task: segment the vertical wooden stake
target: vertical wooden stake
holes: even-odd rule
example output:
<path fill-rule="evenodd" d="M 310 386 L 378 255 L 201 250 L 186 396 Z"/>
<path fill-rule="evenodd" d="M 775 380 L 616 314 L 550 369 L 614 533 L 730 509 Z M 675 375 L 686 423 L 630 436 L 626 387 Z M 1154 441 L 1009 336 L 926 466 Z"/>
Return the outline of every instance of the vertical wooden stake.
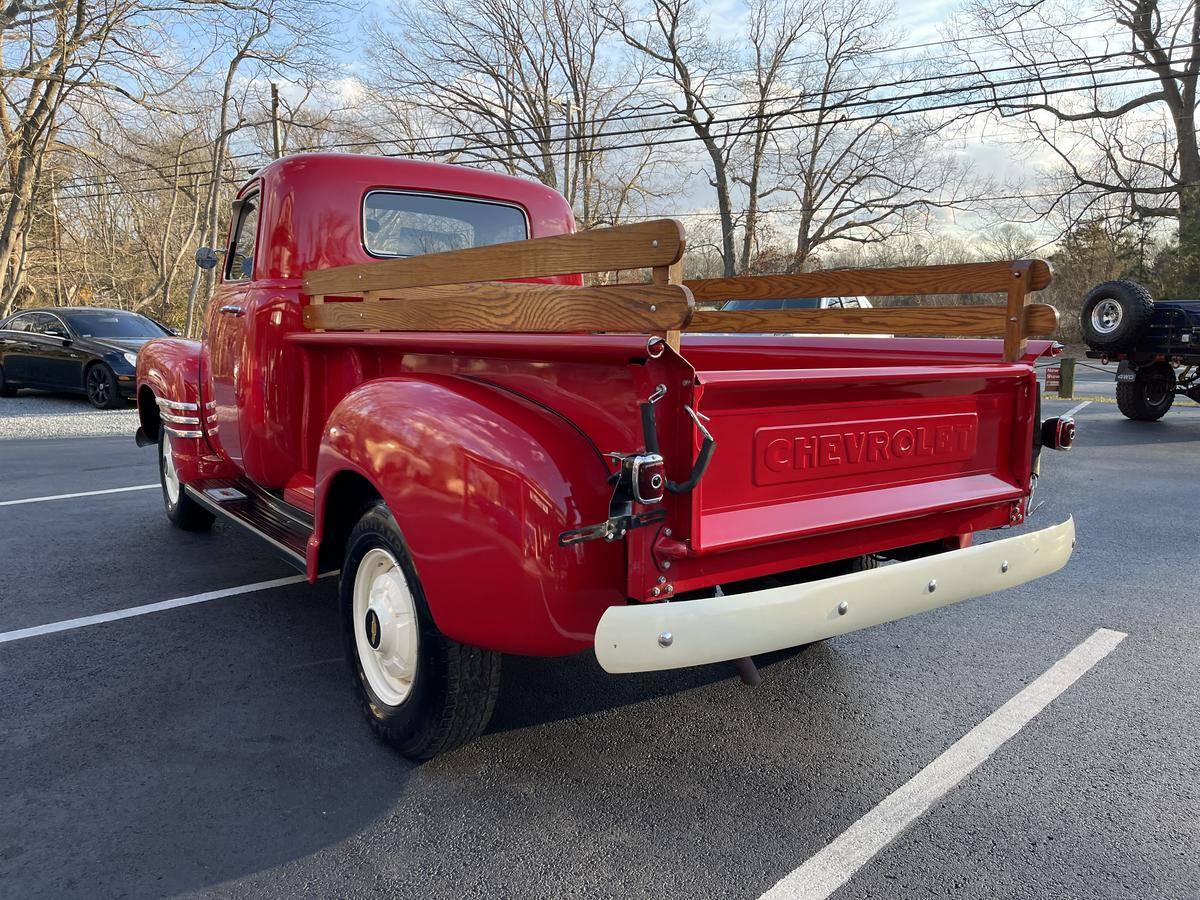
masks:
<path fill-rule="evenodd" d="M 324 295 L 312 295 L 309 302 L 311 306 L 321 306 L 324 302 Z M 326 329 L 313 329 L 314 332 L 324 332 Z"/>
<path fill-rule="evenodd" d="M 1006 362 L 1017 362 L 1023 357 L 1026 349 L 1026 338 L 1024 326 L 1024 310 L 1028 288 L 1031 264 L 1027 259 L 1012 263 L 1012 280 L 1008 288 L 1004 343 L 1004 358 Z"/>
<path fill-rule="evenodd" d="M 652 282 L 657 285 L 683 284 L 683 266 L 682 259 L 668 266 L 658 266 L 651 268 Z M 668 346 L 677 353 L 680 353 L 681 332 L 677 330 L 668 330 L 665 335 L 665 339 Z"/>
<path fill-rule="evenodd" d="M 379 302 L 380 298 L 379 292 L 364 292 L 362 298 L 364 302 Z M 379 333 L 381 329 L 375 328 L 370 328 L 368 329 L 364 329 L 365 332 L 372 333 Z"/>
<path fill-rule="evenodd" d="M 682 260 L 681 260 L 669 266 L 657 266 L 652 268 L 652 282 L 657 285 L 678 284 L 683 284 L 683 267 Z"/>

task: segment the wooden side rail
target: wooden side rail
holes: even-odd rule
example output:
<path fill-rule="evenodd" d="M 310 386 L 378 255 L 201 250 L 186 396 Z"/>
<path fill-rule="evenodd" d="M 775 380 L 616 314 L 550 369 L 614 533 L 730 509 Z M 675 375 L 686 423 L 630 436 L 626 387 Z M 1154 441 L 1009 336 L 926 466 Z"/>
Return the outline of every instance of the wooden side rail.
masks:
<path fill-rule="evenodd" d="M 416 288 L 368 294 L 363 299 L 382 301 L 309 304 L 304 310 L 304 325 L 313 330 L 578 333 L 603 332 L 665 333 L 682 329 L 691 319 L 694 304 L 690 293 L 683 285 L 627 284 L 588 287 L 524 283 L 489 282 Z"/>
<path fill-rule="evenodd" d="M 1047 286 L 1053 278 L 1049 265 L 1040 260 L 882 269 L 850 269 L 788 275 L 749 276 L 682 281 L 683 227 L 677 220 L 665 219 L 617 227 L 307 272 L 303 288 L 311 299 L 304 311 L 304 325 L 311 330 L 461 332 L 526 332 L 559 333 L 615 332 L 661 334 L 677 350 L 680 331 L 984 336 L 1003 335 L 1005 360 L 1016 361 L 1024 355 L 1026 336 L 1048 336 L 1058 327 L 1057 311 L 1043 304 L 1026 305 L 1027 294 Z M 893 296 L 1006 292 L 1005 306 L 908 307 L 816 310 L 695 310 L 695 301 L 762 300 L 802 297 Z M 524 279 L 651 268 L 651 283 L 586 286 L 512 282 Z M 325 302 L 332 296 L 366 302 Z"/>
<path fill-rule="evenodd" d="M 310 295 L 351 295 L 377 291 L 393 292 L 408 288 L 637 269 L 674 267 L 682 258 L 685 245 L 683 226 L 677 220 L 663 219 L 622 226 L 465 249 L 312 271 L 306 274 L 304 289 Z M 656 277 L 660 284 L 667 279 Z"/>
<path fill-rule="evenodd" d="M 999 304 L 945 307 L 904 307 L 853 309 L 733 310 L 697 310 L 684 330 L 688 332 L 745 332 L 829 334 L 951 335 L 966 337 L 1004 337 L 1007 324 L 1007 307 Z M 1058 314 L 1054 307 L 1043 304 L 1031 304 L 1023 308 L 1023 329 L 1026 336 L 1039 337 L 1052 335 L 1058 326 Z"/>
<path fill-rule="evenodd" d="M 966 293 L 1006 293 L 1006 306 L 908 307 L 861 310 L 722 310 L 697 312 L 686 330 L 716 332 L 764 331 L 771 332 L 933 334 L 968 336 L 1003 335 L 1005 360 L 1012 362 L 1023 358 L 1028 335 L 1051 335 L 1057 326 L 1057 310 L 1041 304 L 1026 307 L 1027 294 L 1050 285 L 1053 277 L 1050 265 L 1041 259 L 1018 261 L 878 269 L 849 269 L 787 275 L 748 276 L 685 281 L 697 301 L 760 300 L 817 297 L 944 295 Z"/>
<path fill-rule="evenodd" d="M 1024 266 L 1028 271 L 1026 278 L 1026 292 L 1041 290 L 1052 282 L 1052 273 L 1048 263 L 1039 259 L 1029 260 L 912 267 L 845 269 L 785 275 L 744 276 L 683 281 L 698 302 L 736 300 L 758 300 L 806 297 L 901 296 L 1007 292 L 1016 278 L 1013 271 Z"/>

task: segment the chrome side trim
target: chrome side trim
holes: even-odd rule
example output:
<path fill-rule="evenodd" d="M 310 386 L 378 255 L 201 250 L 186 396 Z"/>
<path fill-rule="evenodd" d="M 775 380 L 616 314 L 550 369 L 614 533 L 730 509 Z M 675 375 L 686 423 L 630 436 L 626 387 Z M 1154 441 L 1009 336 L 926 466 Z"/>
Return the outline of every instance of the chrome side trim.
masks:
<path fill-rule="evenodd" d="M 185 412 L 196 412 L 199 408 L 198 404 L 189 402 L 171 400 L 163 398 L 155 397 L 156 403 L 160 409 L 172 409 Z"/>
<path fill-rule="evenodd" d="M 160 411 L 160 420 L 175 424 L 197 426 L 200 424 L 198 418 L 191 416 L 178 416 L 164 411 Z"/>
<path fill-rule="evenodd" d="M 1075 544 L 1075 525 L 1070 517 L 1064 522 L 1046 529 L 878 568 L 801 584 L 704 599 L 608 607 L 601 618 L 593 640 L 600 665 L 610 673 L 651 671 L 707 664 L 803 645 L 1023 584 L 1060 570 L 1070 558 Z"/>
<path fill-rule="evenodd" d="M 197 439 L 202 437 L 203 433 L 198 430 L 181 430 L 163 424 L 162 429 L 173 437 L 191 439 Z"/>

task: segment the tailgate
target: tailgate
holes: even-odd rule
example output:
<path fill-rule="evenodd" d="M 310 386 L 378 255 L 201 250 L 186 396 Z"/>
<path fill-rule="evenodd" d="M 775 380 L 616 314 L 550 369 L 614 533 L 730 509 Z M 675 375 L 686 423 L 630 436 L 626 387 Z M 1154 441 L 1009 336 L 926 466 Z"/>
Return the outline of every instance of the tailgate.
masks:
<path fill-rule="evenodd" d="M 697 372 L 700 407 L 717 442 L 717 450 L 692 506 L 692 549 L 697 553 L 712 552 L 1017 500 L 1029 490 L 1036 378 L 1030 365 L 997 363 Z"/>

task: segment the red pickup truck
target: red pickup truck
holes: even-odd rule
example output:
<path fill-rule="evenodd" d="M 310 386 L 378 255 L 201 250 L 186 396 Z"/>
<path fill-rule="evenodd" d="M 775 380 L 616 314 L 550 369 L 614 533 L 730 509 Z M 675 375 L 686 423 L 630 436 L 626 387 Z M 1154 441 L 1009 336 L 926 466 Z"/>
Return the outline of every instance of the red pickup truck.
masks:
<path fill-rule="evenodd" d="M 162 339 L 146 344 L 137 358 L 138 443 L 158 446 L 166 515 L 178 528 L 203 529 L 221 515 L 245 527 L 313 578 L 338 571 L 348 656 L 364 711 L 377 732 L 407 756 L 421 760 L 473 738 L 485 727 L 496 699 L 501 654 L 560 655 L 593 648 L 602 668 L 617 674 L 737 660 L 745 678 L 753 678 L 752 655 L 800 645 L 1030 581 L 1062 568 L 1075 545 L 1073 522 L 977 544 L 974 533 L 1016 525 L 1027 515 L 1043 447 L 1068 448 L 1073 434 L 1069 420 L 1040 421 L 1034 361 L 1053 345 L 1027 337 L 1053 331 L 1058 314 L 1026 299 L 1051 279 L 1042 261 L 682 281 L 683 228 L 671 219 L 576 233 L 570 206 L 542 184 L 453 165 L 315 153 L 278 160 L 252 176 L 233 203 L 227 248 L 198 252 L 198 265 L 221 267 L 200 340 Z M 1002 292 L 997 306 L 755 310 L 703 308 L 730 299 L 971 293 Z M 582 275 L 615 271 L 626 281 L 587 284 Z"/>

